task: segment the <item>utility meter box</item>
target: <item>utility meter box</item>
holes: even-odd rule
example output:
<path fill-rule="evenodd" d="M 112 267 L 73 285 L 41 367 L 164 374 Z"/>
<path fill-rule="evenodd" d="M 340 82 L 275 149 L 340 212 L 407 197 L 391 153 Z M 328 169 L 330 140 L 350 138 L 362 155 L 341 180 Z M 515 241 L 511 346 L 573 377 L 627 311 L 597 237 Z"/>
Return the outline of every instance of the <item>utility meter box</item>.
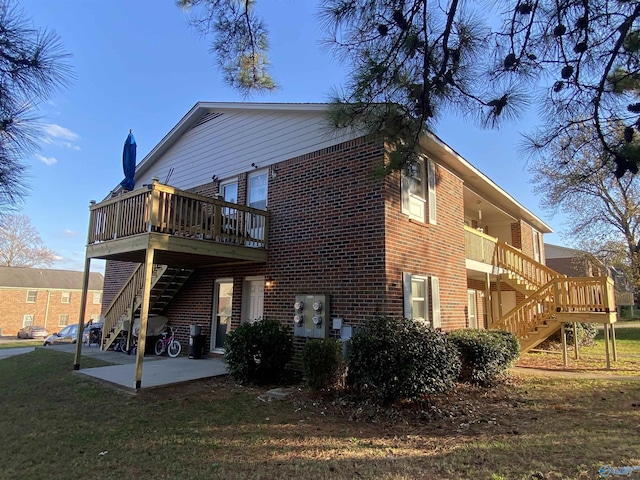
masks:
<path fill-rule="evenodd" d="M 298 337 L 317 338 L 328 338 L 331 320 L 329 310 L 329 295 L 296 295 L 293 306 L 294 336 Z"/>

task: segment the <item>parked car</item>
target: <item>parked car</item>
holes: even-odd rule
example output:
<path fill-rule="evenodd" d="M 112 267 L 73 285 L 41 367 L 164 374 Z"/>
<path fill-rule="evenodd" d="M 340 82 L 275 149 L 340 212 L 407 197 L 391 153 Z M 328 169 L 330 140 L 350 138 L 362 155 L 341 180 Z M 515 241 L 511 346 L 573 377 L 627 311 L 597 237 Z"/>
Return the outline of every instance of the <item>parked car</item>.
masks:
<path fill-rule="evenodd" d="M 22 339 L 20 338 L 28 339 L 41 338 L 45 338 L 49 335 L 47 331 L 44 327 L 40 326 L 35 326 L 27 326 L 20 329 L 17 334 L 17 338 Z"/>
<path fill-rule="evenodd" d="M 76 343 L 78 339 L 78 324 L 73 324 L 65 327 L 61 330 L 51 335 L 45 339 L 43 344 L 44 346 L 56 344 L 72 343 Z"/>

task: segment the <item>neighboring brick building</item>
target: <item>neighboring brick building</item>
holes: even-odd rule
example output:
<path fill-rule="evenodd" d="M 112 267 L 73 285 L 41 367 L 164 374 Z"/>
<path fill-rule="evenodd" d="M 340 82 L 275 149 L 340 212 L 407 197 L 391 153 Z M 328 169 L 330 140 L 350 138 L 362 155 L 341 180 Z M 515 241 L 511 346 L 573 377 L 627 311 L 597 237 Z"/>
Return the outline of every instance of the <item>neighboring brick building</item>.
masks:
<path fill-rule="evenodd" d="M 358 325 L 377 315 L 422 319 L 443 330 L 494 325 L 553 276 L 544 264 L 543 235 L 552 229 L 434 135 L 425 135 L 420 144 L 422 159 L 408 171 L 382 177 L 376 174 L 386 161 L 384 144 L 350 130 L 332 131 L 324 124 L 325 105 L 198 103 L 136 167 L 136 191 L 124 193 L 117 187 L 105 201 L 92 206 L 87 258 L 106 258 L 104 317 L 118 319 L 132 305 L 139 310 L 145 268 L 149 268 L 149 312 L 163 313 L 177 330 L 179 338 L 186 342 L 190 324 L 201 324 L 214 352 L 222 346 L 225 333 L 241 323 L 261 317 L 276 318 L 292 327 L 300 343 L 321 331 L 310 319 L 319 319 L 326 336 L 348 336 Z M 166 287 L 154 287 L 156 280 L 181 277 L 168 302 L 158 304 Z M 174 268 L 151 275 L 151 263 Z M 156 179 L 170 178 L 171 187 L 160 184 Z"/>
<path fill-rule="evenodd" d="M 82 289 L 83 272 L 74 271 L 19 267 L 0 267 L 0 331 L 3 336 L 14 336 L 22 326 L 33 325 L 43 326 L 50 332 L 54 332 L 69 324 L 78 322 Z M 85 321 L 100 319 L 102 299 L 103 275 L 99 273 L 91 273 L 86 307 Z"/>

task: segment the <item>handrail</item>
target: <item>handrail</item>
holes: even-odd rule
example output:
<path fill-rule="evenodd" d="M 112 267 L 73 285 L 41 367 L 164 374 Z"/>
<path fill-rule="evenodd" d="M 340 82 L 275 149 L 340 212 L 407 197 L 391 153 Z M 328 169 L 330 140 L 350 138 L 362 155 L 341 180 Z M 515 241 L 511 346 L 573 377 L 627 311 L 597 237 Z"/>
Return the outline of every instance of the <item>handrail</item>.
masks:
<path fill-rule="evenodd" d="M 104 336 L 110 333 L 122 316 L 128 309 L 133 307 L 133 301 L 138 292 L 142 289 L 144 282 L 144 270 L 141 263 L 136 268 L 122 287 L 105 312 L 104 317 L 104 321 L 102 330 L 103 334 L 102 344 L 104 344 Z"/>
<path fill-rule="evenodd" d="M 535 330 L 535 328 L 557 313 L 608 313 L 615 310 L 615 294 L 612 280 L 607 277 L 575 277 L 571 278 L 554 278 L 490 326 L 494 329 L 500 329 L 512 332 L 519 338 Z"/>
<path fill-rule="evenodd" d="M 258 248 L 266 248 L 268 231 L 268 213 L 262 210 L 217 199 L 187 192 L 159 183 L 155 181 L 147 187 L 115 197 L 90 207 L 90 225 L 88 239 L 89 245 L 135 235 L 154 232 L 226 243 L 231 243 Z"/>
<path fill-rule="evenodd" d="M 500 240 L 497 240 L 495 265 L 517 275 L 531 284 L 539 288 L 555 278 L 562 278 L 562 275 L 550 268 L 526 255 L 518 249 Z"/>

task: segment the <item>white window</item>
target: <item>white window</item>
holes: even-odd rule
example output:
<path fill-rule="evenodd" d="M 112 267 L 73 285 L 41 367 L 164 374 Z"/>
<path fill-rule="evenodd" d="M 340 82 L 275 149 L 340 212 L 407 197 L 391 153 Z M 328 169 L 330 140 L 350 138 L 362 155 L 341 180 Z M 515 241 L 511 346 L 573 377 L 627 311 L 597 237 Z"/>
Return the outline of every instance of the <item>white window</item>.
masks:
<path fill-rule="evenodd" d="M 441 328 L 441 322 L 439 282 L 438 277 L 414 275 L 404 272 L 403 277 L 404 305 L 404 318 L 426 321 L 434 328 Z"/>
<path fill-rule="evenodd" d="M 100 321 L 100 314 L 91 314 L 90 318 L 91 322 L 91 323 L 95 323 Z"/>
<path fill-rule="evenodd" d="M 35 303 L 37 299 L 37 291 L 35 290 L 28 290 L 27 293 L 26 299 L 26 303 Z"/>
<path fill-rule="evenodd" d="M 70 304 L 71 292 L 62 292 L 61 297 L 61 303 L 66 304 Z"/>
<path fill-rule="evenodd" d="M 102 302 L 102 293 L 98 292 L 95 292 L 93 295 L 93 304 L 101 304 Z"/>
<path fill-rule="evenodd" d="M 34 315 L 32 314 L 28 314 L 23 316 L 23 327 L 30 326 L 34 324 Z"/>
<path fill-rule="evenodd" d="M 542 236 L 540 232 L 533 230 L 533 247 L 534 259 L 538 262 L 542 263 Z"/>
<path fill-rule="evenodd" d="M 237 203 L 238 199 L 238 185 L 237 181 L 233 181 L 233 182 L 221 185 L 221 191 L 224 201 L 233 203 Z"/>
<path fill-rule="evenodd" d="M 68 324 L 69 319 L 69 315 L 67 314 L 60 314 L 58 318 L 58 326 L 60 327 L 67 326 Z"/>
<path fill-rule="evenodd" d="M 264 210 L 266 210 L 267 204 L 268 182 L 268 176 L 266 171 L 248 177 L 248 186 L 247 205 L 253 208 Z"/>
<path fill-rule="evenodd" d="M 435 166 L 432 160 L 420 158 L 415 164 L 409 165 L 402 175 L 402 212 L 414 219 L 423 222 L 427 221 L 432 224 L 436 224 L 436 189 Z"/>

